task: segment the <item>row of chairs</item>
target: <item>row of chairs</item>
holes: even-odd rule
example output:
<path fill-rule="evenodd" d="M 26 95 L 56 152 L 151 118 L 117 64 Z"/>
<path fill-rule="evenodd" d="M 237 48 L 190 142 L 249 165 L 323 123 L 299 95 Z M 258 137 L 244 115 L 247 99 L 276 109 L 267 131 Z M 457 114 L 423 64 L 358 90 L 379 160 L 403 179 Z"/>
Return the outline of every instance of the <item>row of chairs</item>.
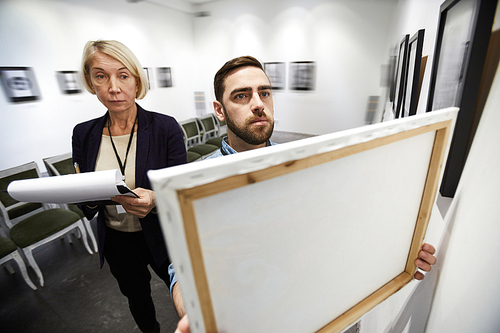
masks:
<path fill-rule="evenodd" d="M 82 239 L 87 250 L 90 254 L 94 253 L 88 245 L 87 233 L 91 240 L 96 253 L 98 251 L 96 239 L 91 228 L 90 223 L 81 210 L 75 205 L 55 205 L 19 202 L 11 197 L 6 190 L 9 183 L 18 180 L 42 177 L 35 161 L 20 166 L 0 171 L 0 217 L 1 221 L 0 236 L 0 265 L 12 260 L 16 261 L 26 282 L 33 290 L 37 289 L 29 277 L 23 257 L 34 270 L 42 287 L 44 286 L 44 279 L 42 273 L 33 256 L 32 251 L 36 248 L 70 233 L 76 231 Z M 180 122 L 183 133 L 188 158 L 188 162 L 199 160 L 209 155 L 222 146 L 222 139 L 227 133 L 227 126 L 212 113 L 204 116 L 193 118 Z M 49 176 L 57 176 L 74 173 L 71 153 L 69 153 L 47 158 L 43 160 Z M 9 272 L 14 273 L 11 267 L 7 265 Z"/>
<path fill-rule="evenodd" d="M 33 290 L 38 290 L 29 277 L 23 257 L 34 270 L 39 280 L 40 286 L 44 287 L 44 277 L 31 252 L 38 247 L 61 237 L 69 237 L 74 231 L 83 241 L 88 253 L 93 254 L 88 242 L 87 234 L 93 243 L 94 251 L 98 252 L 97 243 L 89 222 L 85 217 L 82 211 L 75 205 L 61 205 L 20 202 L 11 197 L 6 190 L 11 181 L 42 177 L 35 161 L 20 166 L 0 171 L 0 218 L 1 222 L 0 235 L 0 265 L 12 260 L 16 261 L 26 282 Z M 57 176 L 65 174 L 74 173 L 71 154 L 64 154 L 43 160 L 50 176 Z M 13 273 L 12 267 L 7 265 L 8 270 Z"/>
<path fill-rule="evenodd" d="M 187 152 L 187 157 L 188 163 L 199 160 L 211 154 L 222 147 L 222 139 L 227 133 L 227 126 L 225 122 L 221 122 L 212 112 L 207 115 L 189 119 L 180 122 L 181 128 L 183 132 L 184 139 Z"/>

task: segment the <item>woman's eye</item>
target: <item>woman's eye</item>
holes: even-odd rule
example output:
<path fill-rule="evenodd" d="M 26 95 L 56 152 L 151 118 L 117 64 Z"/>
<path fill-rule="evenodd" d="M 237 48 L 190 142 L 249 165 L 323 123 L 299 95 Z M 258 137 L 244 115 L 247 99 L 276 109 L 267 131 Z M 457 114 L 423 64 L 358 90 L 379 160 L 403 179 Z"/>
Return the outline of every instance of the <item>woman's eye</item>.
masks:
<path fill-rule="evenodd" d="M 104 79 L 104 75 L 100 74 L 97 74 L 96 77 L 98 79 Z"/>
<path fill-rule="evenodd" d="M 127 79 L 128 77 L 128 75 L 121 75 L 122 80 L 123 79 Z"/>

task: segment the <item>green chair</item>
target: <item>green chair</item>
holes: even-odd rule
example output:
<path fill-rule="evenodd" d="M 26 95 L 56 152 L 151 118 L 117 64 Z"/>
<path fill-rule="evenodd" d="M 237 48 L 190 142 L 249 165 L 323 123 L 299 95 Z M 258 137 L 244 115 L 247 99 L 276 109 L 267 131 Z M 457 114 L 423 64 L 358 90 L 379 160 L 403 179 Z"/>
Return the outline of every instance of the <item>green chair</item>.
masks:
<path fill-rule="evenodd" d="M 57 176 L 69 174 L 74 174 L 75 171 L 72 160 L 72 153 L 67 153 L 43 159 L 43 161 L 49 175 L 50 176 Z M 78 214 L 83 222 L 86 228 L 88 234 L 92 242 L 93 246 L 95 252 L 98 252 L 98 248 L 95 236 L 91 227 L 90 223 L 78 206 L 73 204 L 67 205 L 62 205 L 63 207 L 68 209 Z"/>
<path fill-rule="evenodd" d="M 4 228 L 8 231 L 10 239 L 21 249 L 29 264 L 35 271 L 40 281 L 40 285 L 44 287 L 44 279 L 42 273 L 33 256 L 32 251 L 38 247 L 59 238 L 76 229 L 81 233 L 84 244 L 89 254 L 93 253 L 89 246 L 87 239 L 87 232 L 78 214 L 67 209 L 61 208 L 53 208 L 48 204 L 20 202 L 11 197 L 6 190 L 8 186 L 12 181 L 25 179 L 37 178 L 41 176 L 35 161 L 20 166 L 0 171 L 0 215 Z"/>
<path fill-rule="evenodd" d="M 180 123 L 184 138 L 186 150 L 197 153 L 204 157 L 209 155 L 220 147 L 214 145 L 208 144 L 204 144 L 202 141 L 202 134 L 199 127 L 198 121 L 194 118 L 193 118 L 180 122 Z"/>
<path fill-rule="evenodd" d="M 20 268 L 22 276 L 27 284 L 34 290 L 37 290 L 37 287 L 33 283 L 29 277 L 27 271 L 25 264 L 18 250 L 17 245 L 13 241 L 6 237 L 0 236 L 0 265 L 1 265 L 11 260 L 15 260 Z M 14 271 L 9 268 L 9 270 L 13 275 Z"/>
<path fill-rule="evenodd" d="M 196 118 L 203 130 L 203 137 L 202 139 L 203 143 L 208 144 L 214 145 L 221 149 L 222 145 L 222 138 L 219 134 L 219 128 L 215 115 L 211 113 L 201 117 Z"/>
<path fill-rule="evenodd" d="M 187 162 L 190 163 L 201 159 L 203 157 L 199 154 L 191 151 L 187 151 Z"/>

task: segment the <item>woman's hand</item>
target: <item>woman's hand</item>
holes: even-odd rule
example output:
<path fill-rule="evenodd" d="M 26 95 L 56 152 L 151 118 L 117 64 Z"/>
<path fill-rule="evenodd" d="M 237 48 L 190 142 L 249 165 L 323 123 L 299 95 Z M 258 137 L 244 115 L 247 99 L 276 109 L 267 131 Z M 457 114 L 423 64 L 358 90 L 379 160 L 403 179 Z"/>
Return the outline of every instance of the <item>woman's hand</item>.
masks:
<path fill-rule="evenodd" d="M 110 199 L 122 205 L 126 212 L 132 215 L 136 216 L 140 218 L 144 218 L 154 208 L 156 204 L 155 195 L 153 191 L 142 188 L 136 188 L 133 192 L 139 196 L 139 198 L 129 197 L 131 196 L 119 195 Z"/>

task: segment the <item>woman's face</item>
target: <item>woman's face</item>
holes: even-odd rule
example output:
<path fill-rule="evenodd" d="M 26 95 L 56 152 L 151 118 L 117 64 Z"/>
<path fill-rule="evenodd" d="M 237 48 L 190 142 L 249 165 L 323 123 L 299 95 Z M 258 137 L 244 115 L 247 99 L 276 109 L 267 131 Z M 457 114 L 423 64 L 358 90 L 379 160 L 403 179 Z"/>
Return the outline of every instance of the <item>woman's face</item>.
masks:
<path fill-rule="evenodd" d="M 101 52 L 96 52 L 91 63 L 89 74 L 92 87 L 93 87 L 97 97 L 102 104 L 107 107 L 110 113 L 118 114 L 119 113 L 126 113 L 135 109 L 135 99 L 138 88 L 138 83 L 136 79 L 126 67 L 119 61 Z"/>

